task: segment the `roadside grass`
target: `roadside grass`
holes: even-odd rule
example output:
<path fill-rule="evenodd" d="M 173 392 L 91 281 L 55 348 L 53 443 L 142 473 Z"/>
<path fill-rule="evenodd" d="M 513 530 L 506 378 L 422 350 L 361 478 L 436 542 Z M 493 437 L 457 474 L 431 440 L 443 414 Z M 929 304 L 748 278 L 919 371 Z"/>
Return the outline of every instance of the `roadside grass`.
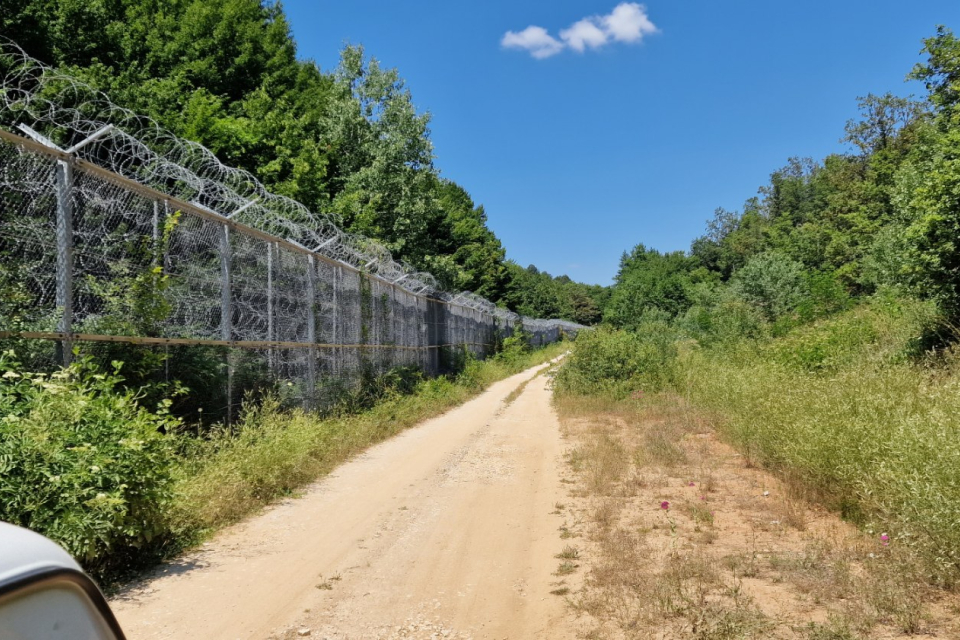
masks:
<path fill-rule="evenodd" d="M 544 375 L 548 376 L 551 375 L 559 364 L 555 364 L 551 366 L 540 370 L 532 377 L 519 385 L 508 394 L 504 400 L 504 407 L 509 406 L 526 390 L 527 386 L 537 378 Z M 559 352 L 557 356 L 561 355 Z"/>
<path fill-rule="evenodd" d="M 567 594 L 572 608 L 593 626 L 585 638 L 637 638 L 660 637 L 718 640 L 738 638 L 794 638 L 800 640 L 865 640 L 869 638 L 904 638 L 917 633 L 958 633 L 954 595 L 931 587 L 920 556 L 922 550 L 861 531 L 814 504 L 802 477 L 772 475 L 721 441 L 718 420 L 675 392 L 646 393 L 641 399 L 556 393 L 555 404 L 571 446 L 566 463 L 576 480 L 563 516 L 569 518 L 560 532 L 580 536 L 576 554 L 584 572 L 583 587 Z"/>
<path fill-rule="evenodd" d="M 874 537 L 886 534 L 891 545 L 913 549 L 930 583 L 956 588 L 960 575 L 960 362 L 955 351 L 918 361 L 903 356 L 918 328 L 900 318 L 870 310 L 862 310 L 773 342 L 768 350 L 733 357 L 704 352 L 691 352 L 681 360 L 684 377 L 676 386 L 691 402 L 713 413 L 718 432 L 754 463 L 776 472 L 787 482 L 795 501 L 812 500 L 826 506 Z M 834 332 L 849 333 L 848 326 L 857 324 L 869 340 L 859 345 L 844 344 L 833 351 L 810 347 L 826 341 Z M 786 502 L 782 517 L 801 530 L 805 526 L 798 510 Z M 814 358 L 786 355 L 816 353 Z"/>
<path fill-rule="evenodd" d="M 441 377 L 422 381 L 411 394 L 388 397 L 369 409 L 358 414 L 324 418 L 301 410 L 285 411 L 271 400 L 246 408 L 234 430 L 221 430 L 197 445 L 186 458 L 179 478 L 173 489 L 172 527 L 184 544 L 194 544 L 214 530 L 237 521 L 279 498 L 289 495 L 326 474 L 356 454 L 424 420 L 440 414 L 476 396 L 492 383 L 536 365 L 551 361 L 569 348 L 569 344 L 557 343 L 536 351 L 468 363 L 456 378 Z"/>
<path fill-rule="evenodd" d="M 679 395 L 701 415 L 687 418 L 709 423 L 723 440 L 744 454 L 746 463 L 773 471 L 788 489 L 775 518 L 802 532 L 806 527 L 804 503 L 822 504 L 877 539 L 884 533 L 891 546 L 910 548 L 930 584 L 951 588 L 960 586 L 960 349 L 923 353 L 924 340 L 938 324 L 935 309 L 927 303 L 878 297 L 859 307 L 768 340 L 743 340 L 703 347 L 678 335 L 625 334 L 606 330 L 583 336 L 557 375 L 556 392 L 609 421 L 623 404 L 647 405 L 667 390 Z M 616 451 L 622 447 L 602 433 L 588 441 L 577 464 L 587 469 L 586 479 L 591 491 L 604 491 L 622 477 L 624 461 L 667 469 L 689 466 L 692 454 L 678 445 L 678 424 L 666 419 L 658 429 L 641 430 L 642 445 L 624 455 Z M 711 484 L 710 474 L 702 471 L 703 483 Z"/>

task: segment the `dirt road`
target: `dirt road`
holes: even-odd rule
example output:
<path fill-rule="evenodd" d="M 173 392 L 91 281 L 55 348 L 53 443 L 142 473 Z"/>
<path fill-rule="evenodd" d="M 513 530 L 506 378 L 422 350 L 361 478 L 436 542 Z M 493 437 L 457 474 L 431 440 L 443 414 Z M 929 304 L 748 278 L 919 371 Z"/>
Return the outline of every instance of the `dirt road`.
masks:
<path fill-rule="evenodd" d="M 199 551 L 161 569 L 152 577 L 122 594 L 112 603 L 130 640 L 173 638 L 219 640 L 310 637 L 340 640 L 367 638 L 573 638 L 562 599 L 549 593 L 555 588 L 556 555 L 562 548 L 554 505 L 566 495 L 559 481 L 561 442 L 558 424 L 550 406 L 547 376 L 534 377 L 539 367 L 501 381 L 474 400 L 374 448 L 308 489 L 302 497 L 281 503 L 261 515 L 222 532 Z M 508 405 L 507 397 L 527 380 L 530 384 Z"/>

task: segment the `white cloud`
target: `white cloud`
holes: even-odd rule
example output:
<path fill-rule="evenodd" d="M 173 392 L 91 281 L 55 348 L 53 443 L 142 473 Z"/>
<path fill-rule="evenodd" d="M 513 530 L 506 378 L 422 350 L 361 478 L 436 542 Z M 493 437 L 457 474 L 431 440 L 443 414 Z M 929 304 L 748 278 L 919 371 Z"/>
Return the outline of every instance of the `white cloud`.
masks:
<path fill-rule="evenodd" d="M 570 28 L 560 31 L 560 38 L 571 48 L 579 52 L 583 52 L 586 47 L 597 48 L 607 43 L 608 39 L 608 35 L 597 25 L 593 19 L 585 18 L 573 24 Z"/>
<path fill-rule="evenodd" d="M 507 31 L 500 42 L 504 48 L 515 48 L 527 50 L 534 58 L 543 59 L 558 54 L 566 47 L 582 53 L 587 49 L 598 49 L 612 42 L 635 43 L 641 42 L 644 36 L 657 32 L 657 28 L 649 18 L 643 5 L 632 2 L 621 2 L 608 15 L 586 17 L 574 23 L 570 27 L 559 32 L 559 40 L 542 27 L 533 25 L 520 32 Z"/>
<path fill-rule="evenodd" d="M 618 41 L 631 43 L 640 41 L 644 35 L 655 33 L 657 29 L 647 16 L 645 7 L 636 3 L 621 3 L 608 15 L 601 18 L 607 33 L 614 39 Z"/>
<path fill-rule="evenodd" d="M 520 32 L 508 31 L 503 37 L 501 43 L 505 48 L 516 48 L 528 50 L 534 58 L 543 59 L 559 53 L 564 48 L 564 44 L 548 34 L 544 28 L 537 26 L 530 26 Z"/>

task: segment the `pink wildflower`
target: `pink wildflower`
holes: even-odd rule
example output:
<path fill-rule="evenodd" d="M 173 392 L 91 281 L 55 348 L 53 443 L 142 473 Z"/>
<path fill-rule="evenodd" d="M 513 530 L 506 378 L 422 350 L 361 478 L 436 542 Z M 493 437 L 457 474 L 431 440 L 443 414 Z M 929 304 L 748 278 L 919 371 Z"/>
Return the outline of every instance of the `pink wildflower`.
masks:
<path fill-rule="evenodd" d="M 689 481 L 689 485 L 690 487 L 694 487 L 696 486 L 695 482 L 691 481 L 690 483 Z"/>
<path fill-rule="evenodd" d="M 889 543 L 889 538 L 888 534 L 884 533 L 882 533 L 880 537 L 881 543 L 882 545 L 887 546 Z"/>
<path fill-rule="evenodd" d="M 662 501 L 660 505 L 661 509 L 666 510 L 668 510 L 671 504 L 667 501 Z"/>

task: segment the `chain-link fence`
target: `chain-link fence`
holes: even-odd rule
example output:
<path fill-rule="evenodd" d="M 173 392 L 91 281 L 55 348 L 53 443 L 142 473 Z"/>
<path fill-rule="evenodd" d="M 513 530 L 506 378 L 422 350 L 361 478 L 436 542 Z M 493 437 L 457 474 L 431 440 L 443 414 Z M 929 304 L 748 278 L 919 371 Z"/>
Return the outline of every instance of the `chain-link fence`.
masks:
<path fill-rule="evenodd" d="M 69 362 L 75 343 L 143 349 L 144 367 L 154 353 L 155 366 L 182 371 L 195 361 L 223 363 L 205 372 L 207 387 L 222 395 L 227 419 L 241 391 L 266 381 L 279 386 L 290 401 L 316 407 L 367 377 L 379 375 L 401 366 L 414 366 L 432 375 L 442 372 L 450 359 L 467 350 L 482 358 L 521 327 L 534 345 L 543 345 L 582 328 L 571 322 L 523 318 L 468 292 L 452 294 L 439 290 L 433 278 L 394 260 L 383 245 L 342 231 L 328 219 L 287 198 L 271 194 L 248 173 L 222 165 L 206 148 L 174 137 L 149 120 L 120 109 L 77 80 L 44 67 L 12 46 L 0 46 L 0 338 L 32 341 L 30 349 L 53 362 Z"/>

